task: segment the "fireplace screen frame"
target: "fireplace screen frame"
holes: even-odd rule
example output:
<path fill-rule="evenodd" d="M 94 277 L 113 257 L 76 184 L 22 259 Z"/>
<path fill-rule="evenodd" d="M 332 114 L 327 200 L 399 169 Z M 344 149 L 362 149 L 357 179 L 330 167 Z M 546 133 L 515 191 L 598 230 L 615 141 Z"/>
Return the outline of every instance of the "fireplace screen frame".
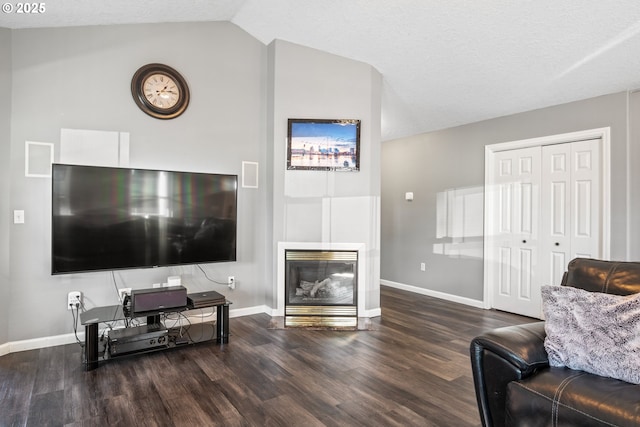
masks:
<path fill-rule="evenodd" d="M 293 326 L 316 326 L 320 325 L 337 326 L 352 326 L 357 323 L 358 309 L 358 251 L 354 250 L 294 249 L 285 249 L 284 289 L 285 293 L 285 324 Z M 345 286 L 350 287 L 350 297 L 345 292 Z M 295 284 L 291 284 L 291 280 L 295 280 Z M 292 274 L 298 275 L 292 279 Z M 304 268 L 310 269 L 305 272 Z"/>

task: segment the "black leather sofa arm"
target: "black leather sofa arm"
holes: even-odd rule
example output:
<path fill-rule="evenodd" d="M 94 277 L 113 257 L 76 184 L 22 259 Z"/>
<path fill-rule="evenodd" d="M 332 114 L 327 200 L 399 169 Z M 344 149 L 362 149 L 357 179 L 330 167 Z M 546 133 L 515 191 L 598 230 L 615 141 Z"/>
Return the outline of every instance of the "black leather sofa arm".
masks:
<path fill-rule="evenodd" d="M 544 327 L 544 321 L 495 329 L 473 339 L 470 346 L 472 370 L 474 379 L 474 384 L 483 426 L 487 427 L 504 425 L 506 393 L 506 386 L 509 382 L 526 378 L 542 368 L 548 367 L 548 357 L 544 347 L 545 332 Z"/>
<path fill-rule="evenodd" d="M 544 328 L 544 321 L 501 328 L 499 328 L 488 332 L 474 339 L 474 343 L 484 349 L 492 352 L 513 364 L 517 369 L 521 370 L 524 375 L 531 373 L 539 368 L 548 366 L 548 357 L 544 347 L 544 340 L 546 336 Z"/>

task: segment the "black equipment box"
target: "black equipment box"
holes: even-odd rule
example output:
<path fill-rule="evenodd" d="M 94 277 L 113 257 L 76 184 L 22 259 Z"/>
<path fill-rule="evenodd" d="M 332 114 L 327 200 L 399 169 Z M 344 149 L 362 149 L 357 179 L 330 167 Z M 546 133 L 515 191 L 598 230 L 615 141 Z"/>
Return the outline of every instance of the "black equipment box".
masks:
<path fill-rule="evenodd" d="M 188 308 L 194 308 L 194 309 L 224 304 L 226 300 L 225 296 L 215 291 L 203 291 L 205 292 L 192 293 L 187 295 L 187 304 Z"/>
<path fill-rule="evenodd" d="M 131 293 L 131 312 L 135 314 L 140 313 L 158 311 L 162 311 L 175 308 L 186 307 L 187 303 L 187 289 L 182 286 L 173 286 L 167 287 L 133 290 Z"/>
<path fill-rule="evenodd" d="M 133 352 L 146 350 L 168 346 L 168 332 L 167 328 L 160 324 L 152 324 L 113 330 L 109 331 L 109 355 L 113 357 Z"/>

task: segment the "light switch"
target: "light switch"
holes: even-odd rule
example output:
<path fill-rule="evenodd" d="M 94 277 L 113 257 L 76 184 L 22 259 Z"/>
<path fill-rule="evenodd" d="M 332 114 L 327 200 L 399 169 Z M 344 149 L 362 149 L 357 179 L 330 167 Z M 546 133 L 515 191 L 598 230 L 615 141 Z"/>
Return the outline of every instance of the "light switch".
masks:
<path fill-rule="evenodd" d="M 405 200 L 409 201 L 413 201 L 414 197 L 413 192 L 406 192 L 405 195 Z"/>
<path fill-rule="evenodd" d="M 14 224 L 23 224 L 25 221 L 24 210 L 14 210 Z"/>

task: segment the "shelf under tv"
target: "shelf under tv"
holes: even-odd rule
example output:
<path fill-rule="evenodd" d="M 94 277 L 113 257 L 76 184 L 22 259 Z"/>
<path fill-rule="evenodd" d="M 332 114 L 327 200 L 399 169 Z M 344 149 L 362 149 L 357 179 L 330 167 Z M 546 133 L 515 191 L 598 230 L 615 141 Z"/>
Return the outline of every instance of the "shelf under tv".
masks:
<path fill-rule="evenodd" d="M 95 369 L 102 363 L 112 359 L 171 349 L 186 345 L 214 341 L 221 344 L 229 342 L 229 308 L 230 302 L 225 299 L 198 308 L 216 307 L 216 321 L 193 324 L 188 326 L 165 328 L 161 321 L 161 315 L 187 311 L 193 309 L 187 306 L 174 308 L 168 310 L 140 313 L 125 313 L 122 305 L 102 306 L 93 308 L 80 314 L 80 320 L 85 329 L 85 342 L 83 358 L 84 367 L 87 371 Z M 99 325 L 119 321 L 129 321 L 146 317 L 146 324 L 141 325 L 127 329 L 116 329 L 111 341 L 106 337 L 99 338 Z"/>

